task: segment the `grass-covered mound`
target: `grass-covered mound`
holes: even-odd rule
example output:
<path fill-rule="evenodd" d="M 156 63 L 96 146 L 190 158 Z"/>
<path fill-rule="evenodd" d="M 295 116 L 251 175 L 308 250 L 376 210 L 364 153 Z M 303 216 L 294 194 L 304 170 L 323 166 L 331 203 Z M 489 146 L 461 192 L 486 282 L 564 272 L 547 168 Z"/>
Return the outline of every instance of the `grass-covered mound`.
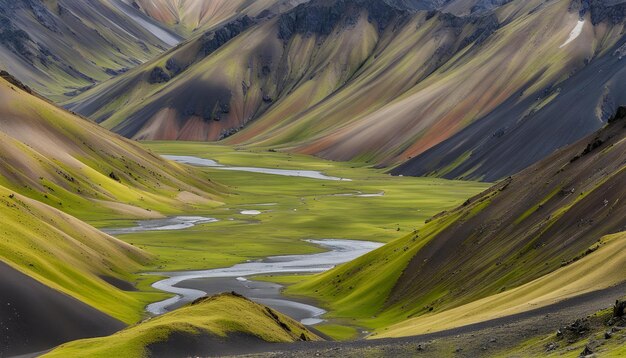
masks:
<path fill-rule="evenodd" d="M 48 357 L 141 357 L 164 354 L 181 356 L 198 355 L 219 355 L 253 350 L 255 346 L 271 343 L 283 343 L 321 339 L 309 331 L 302 325 L 288 317 L 236 294 L 230 293 L 200 299 L 191 304 L 169 313 L 135 325 L 108 337 L 82 340 L 62 345 L 45 356 Z"/>

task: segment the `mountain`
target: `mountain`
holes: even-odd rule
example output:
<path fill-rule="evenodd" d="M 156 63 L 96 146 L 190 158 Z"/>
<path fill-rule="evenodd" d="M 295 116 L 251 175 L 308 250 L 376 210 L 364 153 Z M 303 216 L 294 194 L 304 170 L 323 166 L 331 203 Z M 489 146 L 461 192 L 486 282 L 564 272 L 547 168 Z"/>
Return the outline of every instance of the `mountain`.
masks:
<path fill-rule="evenodd" d="M 210 202 L 217 198 L 221 188 L 190 169 L 173 164 L 141 148 L 134 143 L 109 132 L 87 120 L 75 116 L 55 106 L 20 89 L 21 84 L 9 75 L 4 74 L 4 79 L 0 79 L 0 169 L 0 185 L 74 215 L 90 215 L 101 218 L 122 213 L 137 217 L 154 217 L 178 208 L 193 207 L 194 202 Z M 196 200 L 185 200 L 187 196 Z M 92 209 L 85 213 L 87 207 Z"/>
<path fill-rule="evenodd" d="M 620 30 L 625 18 L 620 15 L 624 3 L 593 2 L 588 6 L 576 1 L 418 1 L 318 0 L 307 2 L 279 16 L 239 18 L 194 39 L 152 61 L 88 91 L 68 103 L 68 107 L 125 136 L 136 139 L 213 140 L 225 139 L 225 144 L 250 145 L 310 154 L 333 160 L 355 160 L 389 168 L 394 174 L 435 176 L 493 181 L 514 173 L 602 127 L 622 99 L 620 54 L 624 42 Z"/>
<path fill-rule="evenodd" d="M 255 1 L 237 0 L 220 0 L 204 1 L 182 0 L 124 0 L 125 3 L 143 12 L 148 16 L 187 37 L 196 32 L 204 31 L 244 15 L 255 17 L 264 12 L 278 14 L 309 0 L 259 0 Z"/>
<path fill-rule="evenodd" d="M 609 287 L 622 281 L 626 258 L 623 254 L 625 245 L 626 187 L 626 108 L 622 107 L 607 126 L 597 133 L 561 150 L 516 175 L 503 180 L 487 191 L 469 200 L 457 209 L 437 215 L 421 229 L 378 250 L 303 283 L 290 287 L 287 292 L 315 297 L 327 303 L 339 317 L 359 318 L 359 323 L 378 328 L 399 325 L 379 332 L 383 336 L 418 334 L 463 325 L 535 308 L 580 294 Z"/>
<path fill-rule="evenodd" d="M 2 73 L 0 80 L 0 216 L 2 220 L 0 247 L 0 263 L 2 290 L 0 294 L 0 326 L 4 332 L 0 338 L 0 355 L 16 355 L 47 349 L 69 340 L 111 333 L 141 318 L 145 304 L 161 296 L 157 294 L 136 292 L 131 282 L 136 279 L 134 275 L 152 261 L 153 257 L 139 249 L 108 236 L 80 220 L 134 219 L 162 217 L 166 214 L 216 205 L 223 188 L 199 172 L 167 161 L 85 119 L 73 115 L 26 91 L 27 87 L 8 74 Z"/>
<path fill-rule="evenodd" d="M 144 322 L 107 337 L 72 342 L 62 346 L 45 355 L 47 357 L 69 357 L 119 356 L 130 357 L 221 356 L 242 353 L 246 353 L 250 346 L 264 346 L 269 348 L 271 344 L 302 341 L 316 341 L 321 339 L 299 323 L 288 317 L 267 307 L 260 305 L 234 293 L 229 293 L 200 299 L 191 304 L 169 313 Z"/>
<path fill-rule="evenodd" d="M 26 0 L 17 1 L 1 0 L 0 5 L 0 58 L 1 68 L 8 71 L 41 94 L 55 100 L 65 99 L 80 92 L 86 88 L 117 75 L 146 61 L 178 43 L 182 38 L 160 24 L 120 1 L 94 1 L 60 0 L 56 1 Z"/>

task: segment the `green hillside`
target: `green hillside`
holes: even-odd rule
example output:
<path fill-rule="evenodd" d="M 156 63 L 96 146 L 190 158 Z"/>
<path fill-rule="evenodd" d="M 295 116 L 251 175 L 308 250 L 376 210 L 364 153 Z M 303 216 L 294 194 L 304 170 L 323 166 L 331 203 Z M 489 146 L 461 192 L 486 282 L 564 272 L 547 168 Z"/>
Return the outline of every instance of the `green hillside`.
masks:
<path fill-rule="evenodd" d="M 172 345 L 167 352 L 173 355 L 184 356 L 199 354 L 222 355 L 237 351 L 239 345 L 267 343 L 279 343 L 320 340 L 320 338 L 300 324 L 284 315 L 234 294 L 224 294 L 202 299 L 175 311 L 135 325 L 108 337 L 83 340 L 65 344 L 45 355 L 45 357 L 109 357 L 113 356 L 136 357 L 144 357 L 168 344 Z"/>

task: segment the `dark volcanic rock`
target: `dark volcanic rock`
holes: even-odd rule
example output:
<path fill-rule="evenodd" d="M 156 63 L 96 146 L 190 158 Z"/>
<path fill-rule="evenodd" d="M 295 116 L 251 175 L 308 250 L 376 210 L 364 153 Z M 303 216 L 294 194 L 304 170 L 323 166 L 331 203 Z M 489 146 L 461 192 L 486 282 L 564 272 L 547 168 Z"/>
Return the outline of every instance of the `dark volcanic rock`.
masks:
<path fill-rule="evenodd" d="M 32 41 L 29 35 L 24 31 L 15 27 L 9 19 L 4 17 L 0 19 L 0 43 L 6 46 L 10 50 L 16 54 L 30 61 L 32 60 L 33 55 L 29 48 L 29 43 Z"/>
<path fill-rule="evenodd" d="M 614 306 L 613 313 L 613 317 L 618 318 L 624 317 L 626 314 L 626 301 L 621 301 L 617 300 Z"/>
<path fill-rule="evenodd" d="M 576 0 L 571 6 L 579 9 L 580 16 L 582 17 L 589 13 L 593 24 L 595 25 L 604 22 L 608 22 L 613 25 L 623 23 L 626 17 L 626 3 L 622 2 L 601 0 Z"/>
<path fill-rule="evenodd" d="M 58 32 L 59 30 L 53 15 L 52 15 L 47 7 L 43 4 L 41 0 L 24 0 L 25 4 L 29 7 L 35 16 L 38 21 L 45 27 L 50 30 L 54 32 Z"/>
<path fill-rule="evenodd" d="M 227 24 L 217 30 L 208 32 L 203 35 L 201 52 L 205 58 L 206 57 L 237 36 L 254 24 L 257 23 L 248 16 L 244 16 Z"/>
<path fill-rule="evenodd" d="M 161 67 L 156 67 L 151 71 L 148 82 L 152 84 L 169 82 L 171 79 L 170 75 L 165 72 Z"/>
<path fill-rule="evenodd" d="M 403 8 L 397 4 L 391 4 L 387 1 L 357 0 L 339 0 L 334 2 L 322 1 L 318 1 L 301 5 L 289 12 L 281 16 L 278 23 L 279 27 L 279 38 L 285 41 L 289 40 L 294 34 L 313 35 L 313 34 L 325 36 L 329 35 L 339 24 L 352 25 L 358 20 L 361 10 L 365 9 L 369 15 L 367 20 L 378 25 L 379 30 L 385 29 L 392 20 L 400 18 L 404 15 L 409 13 L 409 9 Z"/>

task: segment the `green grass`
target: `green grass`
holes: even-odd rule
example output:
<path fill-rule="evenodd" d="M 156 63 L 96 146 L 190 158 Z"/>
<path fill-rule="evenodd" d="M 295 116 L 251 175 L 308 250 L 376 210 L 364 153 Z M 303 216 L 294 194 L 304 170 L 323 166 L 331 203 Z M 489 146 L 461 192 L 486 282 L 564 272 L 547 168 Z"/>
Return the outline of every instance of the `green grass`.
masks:
<path fill-rule="evenodd" d="M 358 337 L 359 333 L 357 329 L 353 327 L 346 326 L 334 324 L 321 324 L 315 326 L 315 329 L 326 335 L 331 338 L 338 341 L 346 341 L 354 339 Z"/>
<path fill-rule="evenodd" d="M 302 240 L 332 238 L 389 242 L 412 232 L 422 226 L 424 221 L 436 213 L 455 206 L 487 187 L 484 183 L 462 182 L 428 178 L 392 177 L 377 170 L 353 164 L 327 161 L 307 156 L 233 148 L 205 143 L 171 142 L 147 142 L 143 145 L 161 154 L 190 155 L 213 159 L 228 165 L 291 169 L 319 170 L 328 175 L 349 178 L 354 181 L 329 181 L 202 168 L 214 181 L 225 185 L 229 194 L 221 199 L 226 203 L 221 207 L 202 211 L 202 215 L 218 218 L 219 222 L 202 225 L 188 230 L 172 232 L 154 232 L 121 236 L 122 239 L 158 256 L 160 268 L 166 270 L 209 268 L 229 265 L 251 259 L 281 254 L 305 254 L 321 250 Z M 383 197 L 336 196 L 336 194 L 370 194 L 385 192 Z M 256 216 L 240 215 L 241 210 L 260 210 L 263 214 Z"/>
<path fill-rule="evenodd" d="M 206 299 L 200 303 L 188 305 L 170 313 L 149 320 L 128 328 L 108 337 L 80 340 L 65 344 L 45 355 L 45 357 L 123 357 L 130 358 L 147 356 L 149 352 L 146 348 L 153 343 L 166 342 L 171 334 L 175 333 L 193 335 L 206 335 L 225 338 L 231 333 L 237 333 L 255 336 L 267 342 L 281 343 L 298 341 L 303 333 L 310 340 L 320 339 L 297 322 L 279 313 L 275 312 L 277 318 L 273 318 L 265 307 L 243 298 L 228 294 L 223 294 Z M 280 323 L 284 324 L 288 329 L 281 327 Z"/>

